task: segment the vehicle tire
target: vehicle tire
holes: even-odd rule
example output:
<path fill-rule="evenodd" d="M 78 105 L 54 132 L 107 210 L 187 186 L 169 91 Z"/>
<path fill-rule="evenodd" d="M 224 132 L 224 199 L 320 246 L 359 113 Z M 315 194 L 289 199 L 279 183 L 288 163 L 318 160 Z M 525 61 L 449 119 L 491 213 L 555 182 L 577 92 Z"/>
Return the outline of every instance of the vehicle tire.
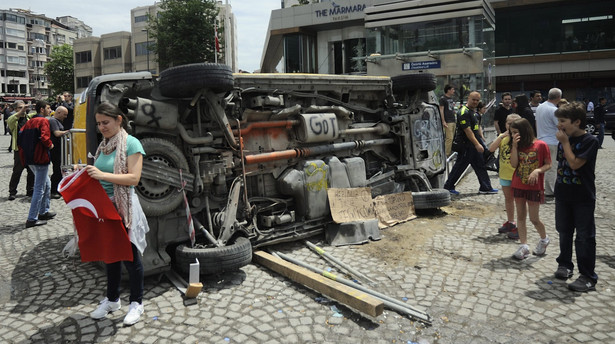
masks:
<path fill-rule="evenodd" d="M 395 94 L 399 94 L 405 91 L 418 91 L 427 92 L 436 89 L 437 83 L 435 74 L 429 73 L 419 73 L 417 74 L 408 74 L 398 75 L 391 78 L 393 85 L 393 91 Z"/>
<path fill-rule="evenodd" d="M 194 96 L 200 89 L 207 88 L 216 93 L 226 92 L 232 90 L 234 86 L 234 82 L 231 68 L 225 65 L 210 63 L 197 63 L 172 67 L 165 70 L 160 73 L 159 84 L 159 88 L 162 95 L 166 97 L 177 98 L 188 98 Z"/>
<path fill-rule="evenodd" d="M 433 209 L 438 208 L 449 205 L 451 203 L 450 192 L 444 189 L 433 189 L 432 191 L 428 191 L 412 192 L 413 200 L 415 209 Z"/>
<path fill-rule="evenodd" d="M 183 193 L 177 191 L 175 187 L 159 181 L 143 178 L 142 177 L 136 189 L 142 207 L 145 214 L 149 216 L 157 216 L 169 213 L 176 209 L 183 201 Z M 141 143 L 146 153 L 144 160 L 156 163 L 168 167 L 189 171 L 189 166 L 187 161 L 180 149 L 173 143 L 165 139 L 159 138 L 143 138 Z"/>
<path fill-rule="evenodd" d="M 596 128 L 594 124 L 592 123 L 586 123 L 586 128 L 584 129 L 588 132 L 586 133 L 595 134 L 596 132 Z"/>
<path fill-rule="evenodd" d="M 252 246 L 250 240 L 244 237 L 238 237 L 234 242 L 226 246 L 221 247 L 203 248 L 190 248 L 183 244 L 177 245 L 175 254 L 176 262 L 176 268 L 181 272 L 185 273 L 189 272 L 189 268 L 190 264 L 195 262 L 196 257 L 200 262 L 200 274 L 214 274 L 223 272 L 236 270 L 250 263 L 252 259 Z"/>

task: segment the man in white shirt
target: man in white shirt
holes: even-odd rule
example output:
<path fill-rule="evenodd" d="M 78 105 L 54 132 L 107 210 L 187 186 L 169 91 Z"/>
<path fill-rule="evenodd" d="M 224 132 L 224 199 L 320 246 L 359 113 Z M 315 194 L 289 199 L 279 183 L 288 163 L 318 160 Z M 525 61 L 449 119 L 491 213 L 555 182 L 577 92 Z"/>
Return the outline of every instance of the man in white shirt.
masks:
<path fill-rule="evenodd" d="M 562 91 L 558 88 L 553 88 L 549 90 L 548 99 L 537 107 L 536 112 L 536 118 L 537 138 L 545 142 L 549 148 L 551 157 L 551 161 L 555 162 L 556 158 L 558 143 L 556 136 L 558 121 L 554 114 L 557 109 L 557 105 L 562 97 Z M 544 177 L 545 197 L 554 197 L 554 189 L 556 180 L 557 168 L 551 168 L 545 173 Z"/>

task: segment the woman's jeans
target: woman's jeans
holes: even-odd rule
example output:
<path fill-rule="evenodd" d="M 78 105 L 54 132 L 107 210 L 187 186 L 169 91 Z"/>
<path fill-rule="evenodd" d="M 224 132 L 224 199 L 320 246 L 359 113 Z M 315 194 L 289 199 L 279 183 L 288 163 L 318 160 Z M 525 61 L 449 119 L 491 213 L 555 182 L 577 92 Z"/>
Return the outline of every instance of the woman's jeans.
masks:
<path fill-rule="evenodd" d="M 144 284 L 144 271 L 140 255 L 140 253 L 134 244 L 131 244 L 133 255 L 133 261 L 123 261 L 124 265 L 127 270 L 129 276 L 130 290 L 130 303 L 135 302 L 142 303 Z M 119 261 L 111 264 L 106 264 L 107 276 L 107 298 L 111 301 L 115 301 L 119 299 L 120 293 L 120 289 L 122 262 Z"/>
<path fill-rule="evenodd" d="M 28 217 L 28 221 L 36 221 L 39 214 L 44 214 L 48 212 L 50 207 L 50 198 L 51 182 L 48 174 L 49 164 L 45 165 L 28 165 L 29 169 L 34 173 L 34 184 L 32 198 Z"/>

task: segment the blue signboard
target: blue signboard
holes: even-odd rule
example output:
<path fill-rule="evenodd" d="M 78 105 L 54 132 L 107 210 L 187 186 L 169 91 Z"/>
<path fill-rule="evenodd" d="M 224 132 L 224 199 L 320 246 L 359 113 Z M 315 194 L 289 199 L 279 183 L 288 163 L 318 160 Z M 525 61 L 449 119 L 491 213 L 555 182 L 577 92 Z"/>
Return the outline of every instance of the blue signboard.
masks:
<path fill-rule="evenodd" d="M 441 61 L 439 60 L 432 60 L 428 61 L 422 61 L 403 63 L 402 65 L 402 69 L 403 71 L 410 70 L 417 70 L 430 69 L 441 68 Z"/>

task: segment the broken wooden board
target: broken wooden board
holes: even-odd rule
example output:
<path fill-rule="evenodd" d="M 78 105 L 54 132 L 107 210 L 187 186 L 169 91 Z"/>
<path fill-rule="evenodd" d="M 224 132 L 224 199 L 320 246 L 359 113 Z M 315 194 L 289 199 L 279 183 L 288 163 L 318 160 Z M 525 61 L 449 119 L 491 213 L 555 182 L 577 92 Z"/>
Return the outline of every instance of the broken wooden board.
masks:
<path fill-rule="evenodd" d="M 253 261 L 258 263 L 296 282 L 306 286 L 341 303 L 359 311 L 374 317 L 381 315 L 383 313 L 384 305 L 382 301 L 372 296 L 353 288 L 346 286 L 294 264 L 262 251 L 257 251 L 253 253 Z"/>

